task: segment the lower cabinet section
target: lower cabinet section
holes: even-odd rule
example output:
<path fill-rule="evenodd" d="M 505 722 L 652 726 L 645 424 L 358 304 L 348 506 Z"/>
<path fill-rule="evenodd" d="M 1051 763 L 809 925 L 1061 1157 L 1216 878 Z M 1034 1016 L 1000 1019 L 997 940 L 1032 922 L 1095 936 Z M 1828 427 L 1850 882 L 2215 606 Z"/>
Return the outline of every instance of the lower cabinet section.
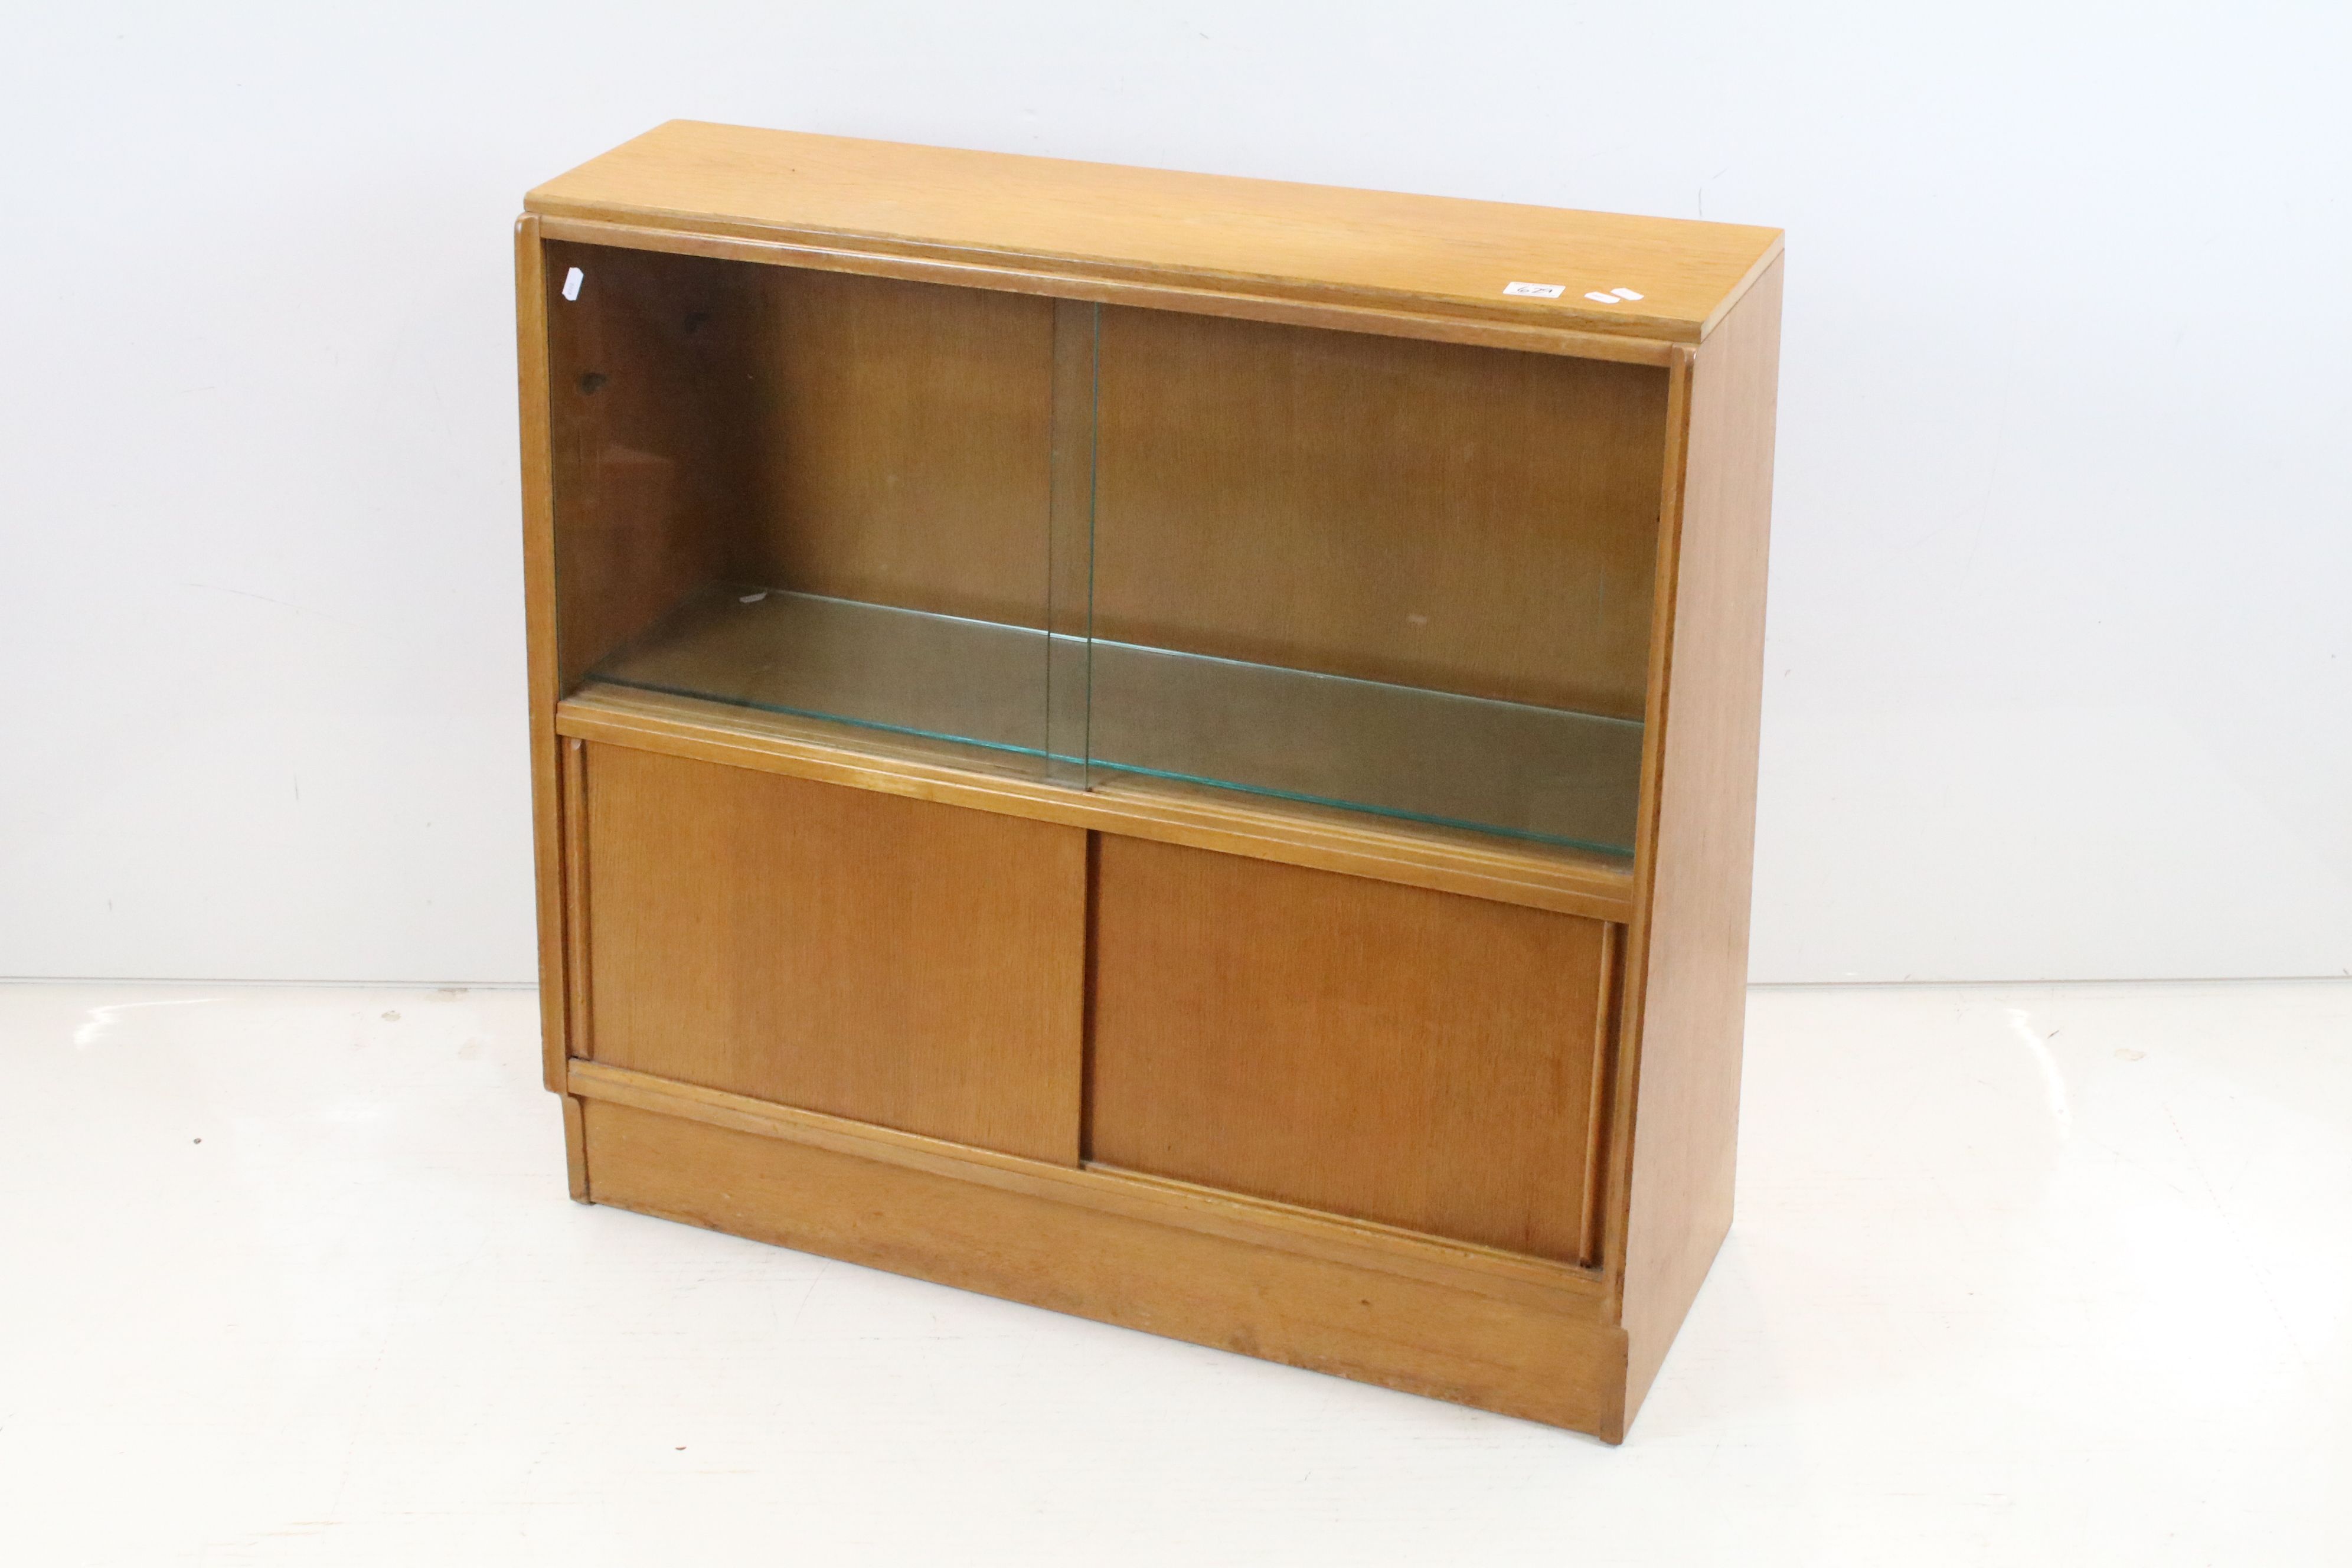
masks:
<path fill-rule="evenodd" d="M 1601 1271 L 1600 1210 L 1620 927 L 1585 917 L 596 742 L 572 753 L 563 800 L 572 1021 L 567 1108 L 575 1194 L 1141 1328 L 1613 1436 L 1622 1415 L 1626 1345 Z"/>
<path fill-rule="evenodd" d="M 894 1129 L 1068 1164 L 1079 1155 L 1087 837 L 1083 830 L 614 746 L 586 747 L 583 854 L 588 1017 L 586 1055 L 600 1062 Z"/>
<path fill-rule="evenodd" d="M 1592 920 L 1165 844 L 1104 835 L 1097 847 L 1087 1157 L 1097 1162 L 1566 1262 L 1590 1259 L 1596 1243 L 1588 1215 L 1608 1029 L 1612 927 Z"/>

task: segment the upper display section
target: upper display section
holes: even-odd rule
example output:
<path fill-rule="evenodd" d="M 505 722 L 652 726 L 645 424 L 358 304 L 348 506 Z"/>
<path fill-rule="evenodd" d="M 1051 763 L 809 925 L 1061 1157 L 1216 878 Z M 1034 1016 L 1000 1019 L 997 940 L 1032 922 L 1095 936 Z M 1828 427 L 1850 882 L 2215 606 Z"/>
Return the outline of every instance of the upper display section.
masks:
<path fill-rule="evenodd" d="M 1392 194 L 956 150 L 677 121 L 669 122 L 530 192 L 525 205 L 533 214 L 706 235 L 874 251 L 1079 279 L 1155 284 L 1293 303 L 1360 307 L 1676 342 L 1698 342 L 1782 248 L 1778 229 Z"/>

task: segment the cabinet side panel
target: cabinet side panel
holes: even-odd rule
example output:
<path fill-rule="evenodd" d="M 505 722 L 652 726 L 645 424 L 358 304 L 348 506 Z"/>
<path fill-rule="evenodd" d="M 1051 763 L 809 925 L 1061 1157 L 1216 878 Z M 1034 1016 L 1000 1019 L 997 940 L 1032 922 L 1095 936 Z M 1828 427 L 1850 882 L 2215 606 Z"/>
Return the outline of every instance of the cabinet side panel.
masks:
<path fill-rule="evenodd" d="M 589 967 L 593 1059 L 781 1104 L 1065 1164 L 1077 1162 L 1086 882 L 1085 830 L 593 743 L 586 759 Z"/>
<path fill-rule="evenodd" d="M 558 698 L 547 338 L 543 254 L 538 218 L 526 216 L 516 225 L 517 338 L 528 699 L 527 709 L 532 801 L 539 979 L 544 1083 L 552 1091 L 563 1089 L 566 1053 L 561 813 L 554 710 Z"/>
<path fill-rule="evenodd" d="M 1746 987 L 1782 268 L 1777 261 L 1698 351 L 1694 368 L 1663 733 L 1652 899 L 1643 958 L 1622 1321 L 1629 1335 L 1629 1420 L 1655 1374 L 1730 1225 Z"/>

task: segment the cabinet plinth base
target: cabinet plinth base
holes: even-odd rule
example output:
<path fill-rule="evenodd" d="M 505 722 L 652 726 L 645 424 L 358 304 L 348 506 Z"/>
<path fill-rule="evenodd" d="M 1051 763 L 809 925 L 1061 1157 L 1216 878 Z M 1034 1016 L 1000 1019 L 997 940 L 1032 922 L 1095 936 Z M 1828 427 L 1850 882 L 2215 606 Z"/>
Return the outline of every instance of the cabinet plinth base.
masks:
<path fill-rule="evenodd" d="M 579 1101 L 590 1200 L 1139 1330 L 1621 1440 L 1628 1344 L 1623 1331 L 1599 1320 L 1599 1303 L 1564 1296 L 1557 1309 L 1073 1203 L 593 1098 Z"/>

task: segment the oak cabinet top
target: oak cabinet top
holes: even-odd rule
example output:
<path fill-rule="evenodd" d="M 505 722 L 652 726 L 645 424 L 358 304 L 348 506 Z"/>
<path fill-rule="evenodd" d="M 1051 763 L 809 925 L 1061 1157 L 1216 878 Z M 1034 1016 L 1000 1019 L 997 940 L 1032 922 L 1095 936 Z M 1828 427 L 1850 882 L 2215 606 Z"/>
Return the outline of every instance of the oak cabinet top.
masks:
<path fill-rule="evenodd" d="M 536 215 L 696 235 L 830 246 L 1002 268 L 1017 264 L 1055 279 L 1137 281 L 1211 289 L 1240 297 L 1341 305 L 1680 342 L 1698 342 L 1781 251 L 1780 230 L 1220 176 L 673 121 L 535 189 L 525 204 Z"/>

